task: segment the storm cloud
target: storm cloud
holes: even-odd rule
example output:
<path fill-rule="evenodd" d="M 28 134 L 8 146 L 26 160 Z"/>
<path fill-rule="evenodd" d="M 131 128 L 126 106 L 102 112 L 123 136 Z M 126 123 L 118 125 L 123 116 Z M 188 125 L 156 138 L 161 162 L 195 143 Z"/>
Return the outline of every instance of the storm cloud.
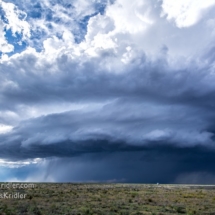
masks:
<path fill-rule="evenodd" d="M 34 5 L 29 2 L 23 5 L 16 1 L 3 1 L 1 10 L 2 16 L 1 24 L 3 29 L 1 46 L 0 81 L 0 155 L 2 165 L 12 169 L 17 162 L 17 168 L 26 169 L 26 174 L 20 176 L 17 172 L 7 177 L 23 180 L 32 180 L 39 171 L 44 172 L 37 181 L 107 181 L 179 183 L 213 183 L 214 171 L 212 166 L 214 162 L 215 108 L 215 77 L 214 30 L 215 22 L 212 15 L 215 9 L 215 2 L 207 0 L 204 4 L 190 2 L 186 12 L 180 9 L 185 3 L 181 3 L 173 10 L 174 4 L 164 0 L 152 2 L 147 0 L 143 1 L 136 0 L 132 5 L 122 0 L 89 3 L 85 1 L 75 1 L 70 4 L 66 1 L 53 2 L 45 1 Z M 28 165 L 34 166 L 34 171 L 28 171 Z M 56 174 L 54 168 L 61 172 L 60 177 Z"/>

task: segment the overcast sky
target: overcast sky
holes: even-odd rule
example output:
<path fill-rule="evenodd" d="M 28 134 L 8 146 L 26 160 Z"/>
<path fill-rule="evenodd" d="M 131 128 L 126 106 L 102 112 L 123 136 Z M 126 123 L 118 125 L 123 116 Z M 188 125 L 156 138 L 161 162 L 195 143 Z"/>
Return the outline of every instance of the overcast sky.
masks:
<path fill-rule="evenodd" d="M 132 0 L 51 0 L 0 0 L 0 169 L 0 181 L 93 182 L 186 183 L 215 184 L 215 17 L 215 0 Z"/>

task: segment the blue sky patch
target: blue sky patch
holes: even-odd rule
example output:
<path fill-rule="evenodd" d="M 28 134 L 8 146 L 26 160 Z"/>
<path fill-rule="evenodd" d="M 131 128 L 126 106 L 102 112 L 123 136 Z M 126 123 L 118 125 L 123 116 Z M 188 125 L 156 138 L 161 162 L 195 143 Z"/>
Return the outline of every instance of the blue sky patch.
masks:
<path fill-rule="evenodd" d="M 27 42 L 23 41 L 22 42 L 22 37 L 23 35 L 16 32 L 14 36 L 11 30 L 11 29 L 5 31 L 5 37 L 9 44 L 13 45 L 14 47 L 14 51 L 7 54 L 10 56 L 16 53 L 19 53 L 25 50 L 28 45 L 27 46 Z"/>
<path fill-rule="evenodd" d="M 0 181 L 4 182 L 5 180 L 6 182 L 10 179 L 16 179 L 20 181 L 22 181 L 24 180 L 35 171 L 37 170 L 38 166 L 39 165 L 33 164 L 29 165 L 16 168 L 12 168 L 3 166 L 0 166 Z"/>

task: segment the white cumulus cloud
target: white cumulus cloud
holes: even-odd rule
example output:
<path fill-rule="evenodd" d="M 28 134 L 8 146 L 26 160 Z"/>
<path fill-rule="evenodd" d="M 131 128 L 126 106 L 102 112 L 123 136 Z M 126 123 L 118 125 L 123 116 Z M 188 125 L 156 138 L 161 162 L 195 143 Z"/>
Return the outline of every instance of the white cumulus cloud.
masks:
<path fill-rule="evenodd" d="M 174 0 L 176 1 L 168 0 L 163 0 L 162 9 L 163 7 L 163 13 L 166 15 L 168 20 L 174 20 L 176 24 L 179 28 L 192 26 L 193 25 L 197 23 L 203 16 L 204 12 L 209 8 L 215 5 L 215 1 L 213 0 L 203 0 L 205 1 L 199 0 Z"/>

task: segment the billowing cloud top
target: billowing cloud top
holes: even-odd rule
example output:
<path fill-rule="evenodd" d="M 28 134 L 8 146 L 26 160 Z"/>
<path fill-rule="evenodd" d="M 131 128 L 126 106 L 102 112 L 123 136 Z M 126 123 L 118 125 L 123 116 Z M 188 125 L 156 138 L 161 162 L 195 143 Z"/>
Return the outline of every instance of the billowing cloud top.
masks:
<path fill-rule="evenodd" d="M 215 117 L 215 54 L 214 49 L 215 30 L 215 20 L 213 15 L 215 11 L 215 0 L 175 0 L 135 0 L 131 2 L 124 0 L 110 0 L 98 1 L 76 0 L 72 1 L 62 0 L 31 1 L 3 0 L 0 6 L 1 19 L 0 24 L 0 150 L 1 162 L 7 165 L 16 161 L 23 165 L 32 161 L 54 157 L 60 158 L 81 156 L 87 154 L 140 150 L 158 145 L 165 147 L 169 146 L 178 148 L 203 147 L 214 151 Z"/>

